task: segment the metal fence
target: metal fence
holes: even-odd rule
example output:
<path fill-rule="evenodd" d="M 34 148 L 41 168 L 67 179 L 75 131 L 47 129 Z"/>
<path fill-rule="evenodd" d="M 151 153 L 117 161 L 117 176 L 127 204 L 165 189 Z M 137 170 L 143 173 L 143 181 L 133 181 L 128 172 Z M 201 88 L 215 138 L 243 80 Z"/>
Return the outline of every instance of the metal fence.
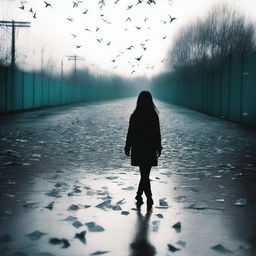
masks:
<path fill-rule="evenodd" d="M 75 82 L 67 79 L 55 78 L 45 74 L 33 72 L 26 72 L 6 67 L 0 67 L 0 113 L 37 108 L 43 106 L 50 106 L 90 100 L 111 99 L 119 97 L 131 96 L 132 92 L 128 87 L 123 85 L 121 79 L 108 79 L 100 76 L 96 77 L 89 75 L 85 71 L 84 76 L 79 79 L 75 79 Z"/>
<path fill-rule="evenodd" d="M 163 76 L 159 79 L 155 79 L 152 85 L 152 91 L 157 98 L 165 100 L 172 103 L 181 105 L 203 112 L 207 114 L 248 125 L 256 126 L 256 51 L 245 55 L 238 59 L 229 61 L 219 68 L 206 71 L 198 71 L 185 77 L 179 77 L 170 74 Z"/>

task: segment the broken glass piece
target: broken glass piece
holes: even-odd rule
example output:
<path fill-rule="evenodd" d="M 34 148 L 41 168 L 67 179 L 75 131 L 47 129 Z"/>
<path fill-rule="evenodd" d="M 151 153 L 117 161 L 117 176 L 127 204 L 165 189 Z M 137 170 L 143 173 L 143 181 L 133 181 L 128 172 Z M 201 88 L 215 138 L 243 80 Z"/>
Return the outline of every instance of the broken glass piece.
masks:
<path fill-rule="evenodd" d="M 98 225 L 94 222 L 89 222 L 84 224 L 89 228 L 87 229 L 91 232 L 101 232 L 105 230 L 102 226 Z"/>
<path fill-rule="evenodd" d="M 77 220 L 77 217 L 72 216 L 68 216 L 65 220 L 64 218 L 64 221 L 73 221 Z"/>
<path fill-rule="evenodd" d="M 123 199 L 119 201 L 118 200 L 117 204 L 124 204 L 125 203 L 124 200 L 126 199 Z"/>
<path fill-rule="evenodd" d="M 103 208 L 107 206 L 110 205 L 111 201 L 111 200 L 107 200 L 95 206 L 98 208 L 105 209 Z"/>
<path fill-rule="evenodd" d="M 163 215 L 159 213 L 160 214 L 156 214 L 157 217 L 159 218 L 163 218 Z"/>
<path fill-rule="evenodd" d="M 105 200 L 112 199 L 112 196 L 108 196 L 110 195 L 103 197 L 99 197 L 99 199 Z"/>
<path fill-rule="evenodd" d="M 118 178 L 118 176 L 110 176 L 106 177 L 106 179 L 113 180 Z"/>
<path fill-rule="evenodd" d="M 152 232 L 157 232 L 159 228 L 160 222 L 158 221 L 152 221 Z"/>
<path fill-rule="evenodd" d="M 110 252 L 108 251 L 96 251 L 96 252 L 89 254 L 92 255 L 100 255 L 105 254 Z"/>
<path fill-rule="evenodd" d="M 168 206 L 155 206 L 155 208 L 160 209 L 168 209 L 170 207 Z"/>
<path fill-rule="evenodd" d="M 46 234 L 47 233 L 44 233 L 39 231 L 35 231 L 27 235 L 27 236 L 33 241 L 39 240 L 42 236 Z"/>
<path fill-rule="evenodd" d="M 15 198 L 15 195 L 6 193 L 3 193 L 4 196 L 10 198 Z"/>
<path fill-rule="evenodd" d="M 29 208 L 36 208 L 37 207 L 39 203 L 37 202 L 30 201 L 26 201 L 26 204 L 25 202 L 24 207 Z"/>
<path fill-rule="evenodd" d="M 75 211 L 79 209 L 79 207 L 77 205 L 73 204 L 69 206 L 68 210 Z"/>
<path fill-rule="evenodd" d="M 174 252 L 181 250 L 180 249 L 170 244 L 167 244 L 169 251 Z"/>
<path fill-rule="evenodd" d="M 32 165 L 28 162 L 24 162 L 23 164 L 22 162 L 22 166 L 28 166 Z"/>
<path fill-rule="evenodd" d="M 80 186 L 76 186 L 73 188 L 73 192 L 76 193 L 81 193 L 82 191 L 81 189 L 80 191 Z"/>
<path fill-rule="evenodd" d="M 56 238 L 50 238 L 49 242 L 54 245 L 61 244 L 62 243 L 62 239 Z"/>
<path fill-rule="evenodd" d="M 77 228 L 78 228 L 84 225 L 79 221 L 76 221 L 72 223 L 73 226 Z"/>
<path fill-rule="evenodd" d="M 121 188 L 124 190 L 126 190 L 130 191 L 136 189 L 132 186 L 129 186 L 125 188 Z"/>
<path fill-rule="evenodd" d="M 163 198 L 159 199 L 159 205 L 162 206 L 166 206 L 164 207 L 168 206 L 168 203 L 164 200 L 167 198 Z"/>
<path fill-rule="evenodd" d="M 219 244 L 216 245 L 211 247 L 211 249 L 221 253 L 225 253 L 223 254 L 228 253 L 233 253 L 233 251 L 226 249 L 223 245 Z"/>
<path fill-rule="evenodd" d="M 68 240 L 64 238 L 63 239 L 55 238 L 50 238 L 49 242 L 54 245 L 61 244 L 63 244 L 62 248 L 66 248 L 70 246 L 70 244 Z"/>
<path fill-rule="evenodd" d="M 25 139 L 16 139 L 17 143 L 18 142 L 26 143 L 28 141 Z"/>
<path fill-rule="evenodd" d="M 41 154 L 32 154 L 32 157 L 40 158 L 41 156 Z"/>
<path fill-rule="evenodd" d="M 175 243 L 184 248 L 186 247 L 186 242 L 181 240 L 180 240 Z"/>
<path fill-rule="evenodd" d="M 130 213 L 127 211 L 122 211 L 121 214 L 124 215 L 128 215 Z"/>
<path fill-rule="evenodd" d="M 179 233 L 180 231 L 181 233 L 181 222 L 178 222 L 176 223 L 171 227 L 175 229 L 175 231 Z"/>
<path fill-rule="evenodd" d="M 53 200 L 52 202 L 48 204 L 45 208 L 49 209 L 50 210 L 54 209 L 53 208 L 54 202 Z"/>
<path fill-rule="evenodd" d="M 191 181 L 198 181 L 202 180 L 198 177 L 194 177 L 189 179 Z"/>
<path fill-rule="evenodd" d="M 241 198 L 237 200 L 234 205 L 239 206 L 244 206 L 248 205 L 248 202 L 246 198 Z"/>
<path fill-rule="evenodd" d="M 67 185 L 66 183 L 62 182 L 57 182 L 55 185 L 56 189 L 57 188 Z"/>
<path fill-rule="evenodd" d="M 47 196 L 59 198 L 62 196 L 58 193 L 60 193 L 60 191 L 54 188 L 55 189 L 53 189 L 45 194 L 49 195 Z"/>
<path fill-rule="evenodd" d="M 70 244 L 68 240 L 64 238 L 62 240 L 63 245 L 62 248 L 66 248 L 70 246 Z"/>
<path fill-rule="evenodd" d="M 185 201 L 187 197 L 185 196 L 176 196 L 174 199 L 176 200 L 174 201 L 183 202 Z"/>
<path fill-rule="evenodd" d="M 81 231 L 83 232 L 77 233 L 75 234 L 75 238 L 78 238 L 82 243 L 86 244 L 86 240 L 85 237 L 86 231 Z"/>
<path fill-rule="evenodd" d="M 121 210 L 123 209 L 119 206 L 121 205 L 116 204 L 118 205 L 113 205 L 112 208 L 114 210 Z"/>
<path fill-rule="evenodd" d="M 79 204 L 80 209 L 81 208 L 86 208 L 84 209 L 91 207 L 91 205 L 83 205 Z"/>

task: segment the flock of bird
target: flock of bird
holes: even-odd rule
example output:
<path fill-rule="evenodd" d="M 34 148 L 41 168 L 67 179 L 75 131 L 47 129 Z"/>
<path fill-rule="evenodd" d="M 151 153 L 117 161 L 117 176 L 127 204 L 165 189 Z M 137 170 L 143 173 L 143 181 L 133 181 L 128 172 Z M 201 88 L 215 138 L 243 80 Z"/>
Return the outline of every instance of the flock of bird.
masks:
<path fill-rule="evenodd" d="M 127 17 L 124 22 L 132 23 L 132 17 L 130 16 L 128 11 L 137 6 L 143 4 L 144 2 L 149 5 L 156 5 L 156 0 L 134 0 L 138 1 L 132 5 L 128 5 L 126 9 L 128 13 Z M 134 64 L 131 65 L 132 70 L 131 75 L 136 72 L 135 67 L 140 65 L 139 63 L 143 57 L 144 53 L 147 49 L 146 43 L 150 40 L 146 38 L 139 46 L 143 52 L 137 57 L 132 58 L 138 62 L 136 65 Z M 26 0 L 20 2 L 19 8 L 23 11 L 27 11 L 31 14 L 34 19 L 37 19 L 37 12 L 32 9 L 34 8 L 27 7 L 28 3 Z M 116 64 L 117 58 L 121 56 L 126 51 L 130 51 L 138 47 L 134 45 L 130 45 L 123 50 L 111 60 L 111 62 Z M 82 5 L 83 1 L 70 1 L 71 8 L 78 8 Z M 159 20 L 164 24 L 169 24 L 176 20 L 177 18 L 170 15 L 168 16 L 169 20 L 168 21 L 164 20 Z M 41 1 L 45 8 L 54 9 L 54 7 L 51 2 L 45 1 Z M 84 28 L 84 31 L 89 32 L 97 32 L 101 30 L 101 27 L 96 26 L 95 29 Z M 105 5 L 107 0 L 99 0 L 98 4 L 101 11 Z M 111 24 L 111 22 L 105 18 L 103 12 L 100 15 L 102 21 L 107 24 Z M 90 10 L 84 7 L 83 8 L 80 14 L 87 15 Z M 100 38 L 96 37 L 96 41 L 100 44 L 104 42 L 104 38 Z M 66 17 L 66 20 L 71 23 L 75 21 L 73 17 Z M 75 50 L 80 48 L 84 45 L 78 44 L 74 44 Z M 139 31 L 142 29 L 142 26 L 135 25 L 134 28 Z M 73 33 L 70 33 L 73 39 L 76 39 L 78 35 Z M 146 67 L 148 69 L 154 69 L 154 64 L 153 66 L 148 64 Z M 125 1 L 123 0 L 113 0 L 116 6 L 120 1 Z M 146 24 L 149 19 L 148 17 L 144 17 L 144 23 Z M 106 41 L 106 46 L 110 46 L 112 42 L 110 41 Z M 167 35 L 162 37 L 163 40 L 167 38 Z M 114 69 L 118 68 L 118 65 L 113 66 Z M 173 0 L 169 0 L 169 4 L 171 4 Z M 168 60 L 166 59 L 162 59 L 161 62 Z M 124 28 L 125 32 L 129 28 Z M 148 26 L 147 29 L 151 29 Z M 129 60 L 128 63 L 132 63 Z"/>

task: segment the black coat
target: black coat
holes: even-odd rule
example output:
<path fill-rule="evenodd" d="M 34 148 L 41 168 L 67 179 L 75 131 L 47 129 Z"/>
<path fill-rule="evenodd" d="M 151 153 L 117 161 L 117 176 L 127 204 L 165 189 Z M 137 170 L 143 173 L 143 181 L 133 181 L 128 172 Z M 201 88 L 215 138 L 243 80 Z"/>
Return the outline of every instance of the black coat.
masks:
<path fill-rule="evenodd" d="M 130 117 L 129 124 L 128 133 L 127 133 L 125 149 L 127 150 L 131 149 L 131 165 L 136 166 L 145 165 L 156 166 L 158 165 L 157 150 L 160 151 L 162 150 L 161 141 L 161 137 L 159 119 L 158 115 L 155 113 L 146 116 L 146 115 L 137 114 L 133 113 Z"/>

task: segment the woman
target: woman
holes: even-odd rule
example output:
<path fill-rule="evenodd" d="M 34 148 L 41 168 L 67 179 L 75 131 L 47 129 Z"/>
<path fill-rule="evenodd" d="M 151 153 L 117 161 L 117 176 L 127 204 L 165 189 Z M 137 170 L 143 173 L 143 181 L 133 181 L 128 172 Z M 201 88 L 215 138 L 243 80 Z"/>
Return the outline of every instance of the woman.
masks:
<path fill-rule="evenodd" d="M 158 166 L 158 158 L 161 154 L 162 149 L 161 142 L 161 138 L 158 111 L 156 107 L 153 102 L 151 93 L 148 91 L 142 91 L 138 96 L 136 108 L 130 117 L 128 131 L 126 139 L 125 152 L 126 156 L 130 156 L 130 149 L 131 151 L 131 166 L 139 166 L 141 177 L 136 197 L 135 196 L 137 207 L 143 204 L 142 194 L 144 192 L 147 198 L 147 207 L 151 208 L 153 204 L 149 175 L 152 166 Z"/>

